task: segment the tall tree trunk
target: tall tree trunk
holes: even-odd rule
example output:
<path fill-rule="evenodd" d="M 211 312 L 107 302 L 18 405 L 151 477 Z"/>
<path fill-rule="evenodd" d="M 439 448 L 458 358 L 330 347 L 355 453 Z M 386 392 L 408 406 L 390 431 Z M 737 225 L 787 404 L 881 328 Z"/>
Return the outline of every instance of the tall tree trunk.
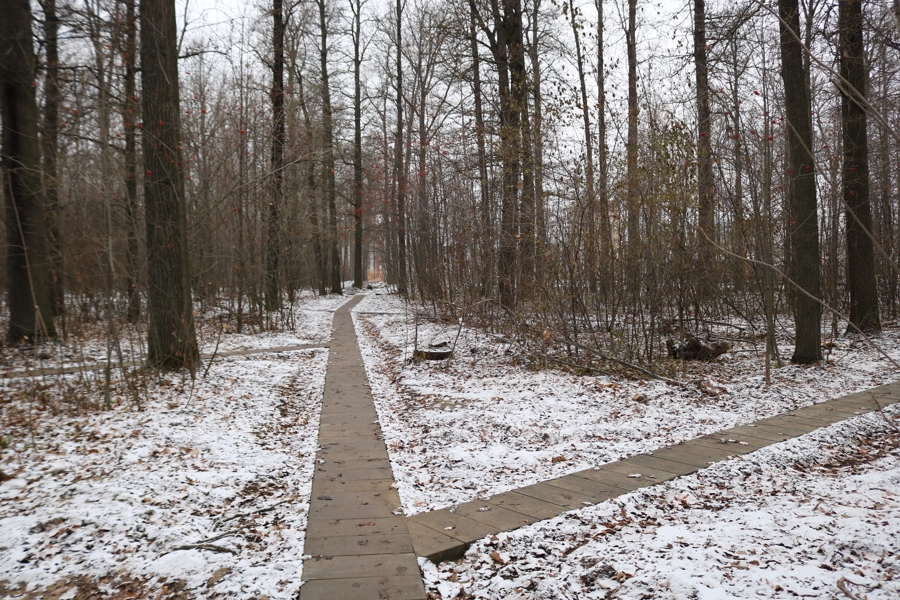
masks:
<path fill-rule="evenodd" d="M 803 49 L 800 40 L 798 0 L 779 0 L 781 54 L 782 62 L 781 68 L 785 92 L 785 106 L 789 132 L 790 193 L 790 211 L 789 232 L 793 262 L 793 279 L 806 293 L 798 292 L 794 294 L 794 311 L 796 332 L 795 347 L 791 362 L 807 364 L 821 360 L 820 256 L 814 162 L 811 152 L 812 142 L 809 95 L 803 71 Z"/>
<path fill-rule="evenodd" d="M 632 294 L 637 294 L 637 284 L 640 279 L 638 272 L 640 268 L 640 247 L 639 243 L 640 229 L 640 206 L 638 194 L 638 118 L 639 110 L 637 92 L 636 25 L 636 0 L 628 0 L 628 18 L 626 35 L 628 79 L 628 122 L 626 148 L 626 199 L 628 250 L 627 269 L 629 269 L 630 283 L 629 287 Z"/>
<path fill-rule="evenodd" d="M 44 182 L 44 198 L 46 209 L 48 247 L 50 262 L 50 296 L 51 308 L 54 316 L 63 316 L 65 311 L 64 284 L 64 261 L 59 223 L 60 217 L 60 208 L 57 160 L 58 162 L 59 108 L 61 95 L 59 85 L 59 55 L 58 34 L 60 21 L 57 13 L 56 0 L 43 0 L 41 3 L 44 14 L 44 38 L 46 57 L 46 67 L 44 83 L 44 98 L 42 144 L 42 158 Z"/>
<path fill-rule="evenodd" d="M 319 295 L 322 296 L 326 294 L 327 271 L 324 256 L 322 241 L 317 188 L 315 173 L 315 161 L 307 159 L 304 165 L 306 173 L 307 189 L 309 200 L 308 224 L 309 230 L 309 238 L 313 247 L 314 260 L 315 262 L 313 275 L 317 283 Z M 304 120 L 306 141 L 311 145 L 314 138 L 313 128 L 310 113 L 305 96 L 303 76 L 298 71 L 297 78 L 298 101 Z"/>
<path fill-rule="evenodd" d="M 843 193 L 846 212 L 847 272 L 850 301 L 850 324 L 865 332 L 872 333 L 881 331 L 875 275 L 875 266 L 873 244 L 871 239 L 872 221 L 869 193 L 869 179 L 867 121 L 865 107 L 867 92 L 867 79 L 863 30 L 862 2 L 858 0 L 840 0 L 839 5 L 840 55 L 840 72 L 844 81 L 840 87 L 842 99 L 843 149 Z"/>
<path fill-rule="evenodd" d="M 505 307 L 513 307 L 515 300 L 516 233 L 516 214 L 520 164 L 520 114 L 512 98 L 510 82 L 510 45 L 517 11 L 521 20 L 521 0 L 514 0 L 501 6 L 499 0 L 491 0 L 492 28 L 488 27 L 476 6 L 474 0 L 470 0 L 470 10 L 487 36 L 498 74 L 499 118 L 503 188 L 500 219 L 498 273 L 498 294 L 500 304 Z"/>
<path fill-rule="evenodd" d="M 596 291 L 598 270 L 594 267 L 597 257 L 597 220 L 598 220 L 594 182 L 593 144 L 591 138 L 590 107 L 588 101 L 584 61 L 579 30 L 581 26 L 576 19 L 577 15 L 573 0 L 569 0 L 568 11 L 575 42 L 576 60 L 576 66 L 579 82 L 583 133 L 586 152 L 585 177 L 585 188 L 587 199 L 587 206 L 586 213 L 587 227 L 584 233 L 586 240 L 585 248 L 586 254 L 586 262 L 590 270 L 588 274 L 590 289 Z M 601 243 L 601 255 L 605 254 L 605 249 Z"/>
<path fill-rule="evenodd" d="M 138 121 L 139 106 L 135 94 L 136 83 L 137 25 L 135 10 L 136 0 L 124 0 L 126 7 L 125 23 L 126 43 L 124 54 L 124 88 L 123 123 L 125 147 L 124 164 L 125 169 L 126 257 L 126 291 L 128 299 L 127 319 L 134 324 L 141 319 L 141 306 L 138 285 L 140 277 L 140 262 L 137 230 L 138 224 L 138 181 L 136 125 Z"/>
<path fill-rule="evenodd" d="M 145 171 L 144 186 L 148 275 L 148 306 L 149 310 L 148 357 L 150 363 L 162 368 L 175 369 L 186 367 L 194 374 L 199 360 L 199 354 L 193 322 L 186 229 L 186 215 L 177 58 L 177 31 L 174 0 L 140 0 L 143 134 L 142 141 Z"/>
<path fill-rule="evenodd" d="M 333 117 L 330 93 L 330 83 L 328 69 L 328 46 L 326 10 L 326 0 L 317 0 L 319 11 L 320 39 L 320 56 L 322 107 L 324 148 L 323 165 L 325 184 L 325 193 L 328 216 L 328 235 L 331 257 L 331 293 L 342 294 L 341 261 L 337 223 L 334 150 L 333 143 Z"/>
<path fill-rule="evenodd" d="M 533 158 L 535 209 L 535 236 L 536 251 L 535 276 L 539 284 L 542 278 L 542 266 L 543 262 L 540 257 L 545 241 L 544 193 L 543 184 L 543 122 L 542 73 L 539 52 L 539 19 L 541 0 L 532 0 L 531 37 L 531 42 L 528 49 L 529 58 L 531 63 L 533 111 Z"/>
<path fill-rule="evenodd" d="M 597 33 L 597 78 L 598 100 L 598 162 L 597 199 L 600 209 L 601 231 L 600 229 L 602 260 L 606 263 L 610 262 L 614 254 L 612 240 L 612 231 L 609 208 L 607 187 L 608 165 L 606 138 L 606 114 L 605 65 L 604 38 L 604 21 L 603 0 L 594 0 L 598 12 Z M 603 265 L 605 269 L 609 265 Z"/>
<path fill-rule="evenodd" d="M 273 81 L 271 92 L 273 124 L 271 154 L 271 194 L 268 213 L 268 229 L 266 241 L 267 262 L 266 267 L 266 288 L 265 303 L 267 311 L 280 310 L 282 302 L 279 278 L 280 230 L 280 208 L 282 203 L 285 135 L 284 92 L 283 76 L 284 70 L 284 29 L 282 0 L 273 0 Z"/>
<path fill-rule="evenodd" d="M 397 275 L 397 290 L 400 295 L 404 295 L 408 292 L 407 279 L 406 190 L 406 179 L 404 167 L 403 137 L 403 102 L 402 39 L 402 24 L 403 0 L 396 0 L 396 7 L 396 122 L 396 130 L 394 152 L 394 180 L 396 187 L 396 209 L 398 254 Z"/>
<path fill-rule="evenodd" d="M 512 29 L 509 48 L 510 58 L 511 92 L 514 109 L 519 115 L 519 157 L 522 176 L 518 231 L 520 264 L 519 279 L 520 283 L 516 288 L 518 297 L 527 298 L 534 288 L 535 262 L 535 215 L 536 203 L 534 181 L 534 163 L 531 125 L 528 106 L 529 90 L 526 69 L 526 60 L 524 37 L 524 24 L 522 0 L 518 0 L 506 6 L 512 8 L 510 14 Z"/>
<path fill-rule="evenodd" d="M 481 255 L 480 274 L 480 293 L 485 296 L 490 294 L 490 276 L 492 261 L 493 236 L 487 161 L 482 89 L 481 88 L 480 67 L 475 16 L 470 7 L 470 46 L 473 64 L 473 84 L 475 127 L 478 156 L 479 185 L 480 199 L 480 229 L 479 234 Z"/>
<path fill-rule="evenodd" d="M 696 101 L 698 120 L 697 166 L 699 206 L 699 229 L 698 242 L 701 267 L 698 271 L 698 295 L 701 300 L 707 300 L 711 291 L 709 278 L 713 255 L 711 241 L 715 236 L 714 209 L 714 189 L 711 144 L 711 116 L 709 102 L 709 94 L 705 4 L 705 0 L 694 0 L 694 59 L 696 83 Z"/>
<path fill-rule="evenodd" d="M 35 58 L 32 42 L 32 15 L 28 0 L 9 0 L 4 8 L 4 15 L 0 22 L 0 113 L 2 117 L 2 181 L 6 203 L 7 276 L 9 317 L 8 341 L 16 343 L 56 337 L 52 313 L 50 291 L 51 270 L 47 248 L 46 224 L 41 188 L 41 158 L 38 137 L 39 119 L 34 90 Z"/>
<path fill-rule="evenodd" d="M 363 212 L 362 203 L 363 181 L 362 148 L 361 66 L 362 60 L 361 27 L 361 11 L 364 3 L 360 0 L 351 0 L 351 8 L 353 15 L 353 28 L 352 33 L 354 53 L 353 57 L 354 71 L 354 150 L 353 157 L 354 179 L 352 194 L 354 213 L 354 256 L 353 261 L 354 287 L 361 288 L 364 280 L 363 261 Z"/>

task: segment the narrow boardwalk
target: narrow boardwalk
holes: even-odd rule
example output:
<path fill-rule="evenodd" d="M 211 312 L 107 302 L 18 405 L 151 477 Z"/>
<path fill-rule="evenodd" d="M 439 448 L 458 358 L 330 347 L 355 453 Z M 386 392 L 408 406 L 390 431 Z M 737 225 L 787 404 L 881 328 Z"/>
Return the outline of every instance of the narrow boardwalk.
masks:
<path fill-rule="evenodd" d="M 386 448 L 381 438 L 379 425 L 349 310 L 364 298 L 361 294 L 335 311 L 334 337 L 330 347 L 318 441 L 320 446 L 314 474 L 304 554 L 312 556 L 304 562 L 300 600 L 335 599 L 425 600 L 425 591 L 398 494 L 392 486 L 394 482 Z"/>
<path fill-rule="evenodd" d="M 746 454 L 832 424 L 900 401 L 900 381 L 838 398 L 745 425 L 724 430 L 676 445 L 608 464 L 596 469 L 589 469 L 496 495 L 487 500 L 476 500 L 459 505 L 455 510 L 445 509 L 417 515 L 408 519 L 408 527 L 416 554 L 438 562 L 461 557 L 470 544 L 486 536 L 557 516 L 565 512 L 605 501 L 626 493 L 695 472 L 732 456 Z"/>

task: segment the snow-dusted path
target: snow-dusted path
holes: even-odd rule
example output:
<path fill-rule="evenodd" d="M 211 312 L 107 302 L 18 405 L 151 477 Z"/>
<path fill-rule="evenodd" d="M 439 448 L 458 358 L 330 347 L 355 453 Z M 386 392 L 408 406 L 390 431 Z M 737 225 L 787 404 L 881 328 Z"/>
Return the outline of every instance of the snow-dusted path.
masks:
<path fill-rule="evenodd" d="M 425 592 L 400 502 L 365 373 L 349 310 L 361 300 L 361 296 L 352 300 L 336 311 L 318 435 L 319 450 L 317 454 L 305 546 L 304 583 L 300 591 L 300 600 L 325 600 L 343 598 L 358 600 L 394 598 L 408 600 L 425 600 Z"/>

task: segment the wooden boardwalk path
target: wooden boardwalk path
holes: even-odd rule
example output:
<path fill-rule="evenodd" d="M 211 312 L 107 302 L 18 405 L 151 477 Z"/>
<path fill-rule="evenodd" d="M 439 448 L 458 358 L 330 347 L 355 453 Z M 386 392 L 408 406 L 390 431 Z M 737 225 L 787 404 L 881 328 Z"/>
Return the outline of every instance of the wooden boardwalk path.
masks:
<path fill-rule="evenodd" d="M 304 553 L 311 557 L 304 562 L 300 600 L 336 599 L 359 600 L 425 600 L 425 590 L 407 526 L 407 520 L 403 515 L 385 445 L 381 438 L 377 417 L 352 322 L 350 311 L 364 296 L 360 295 L 336 310 L 334 320 L 334 335 L 330 347 L 318 441 L 320 449 L 316 459 Z"/>
<path fill-rule="evenodd" d="M 461 504 L 457 507 L 420 514 L 408 519 L 408 527 L 416 554 L 438 562 L 461 557 L 470 544 L 486 536 L 557 516 L 565 512 L 605 501 L 626 493 L 695 472 L 732 456 L 741 455 L 808 433 L 814 430 L 900 401 L 900 381 L 757 421 L 753 424 L 727 429 L 679 444 L 604 465 L 600 468 L 581 471 L 493 496 L 487 500 L 477 500 Z"/>

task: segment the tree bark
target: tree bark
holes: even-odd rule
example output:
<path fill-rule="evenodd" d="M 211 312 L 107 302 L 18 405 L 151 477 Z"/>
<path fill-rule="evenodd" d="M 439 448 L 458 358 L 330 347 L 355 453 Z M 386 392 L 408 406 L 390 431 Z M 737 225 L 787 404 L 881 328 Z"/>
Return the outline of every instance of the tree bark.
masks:
<path fill-rule="evenodd" d="M 628 120 L 626 150 L 626 197 L 628 252 L 628 268 L 630 272 L 630 292 L 637 294 L 638 271 L 640 267 L 640 207 L 638 195 L 638 120 L 639 110 L 637 92 L 636 25 L 636 0 L 628 0 L 628 18 L 626 35 L 628 79 Z"/>
<path fill-rule="evenodd" d="M 698 241 L 701 267 L 698 271 L 698 291 L 701 299 L 706 299 L 710 293 L 708 280 L 713 256 L 711 240 L 715 238 L 714 205 L 714 191 L 711 143 L 711 116 L 709 102 L 709 94 L 705 4 L 705 0 L 694 0 L 694 59 L 696 83 L 696 102 L 698 118 L 697 167 L 698 182 L 699 230 Z"/>
<path fill-rule="evenodd" d="M 354 145 L 353 162 L 354 176 L 352 193 L 354 213 L 354 258 L 353 262 L 354 284 L 355 288 L 361 288 L 364 280 L 363 259 L 363 208 L 362 203 L 363 181 L 362 148 L 361 64 L 362 60 L 361 27 L 361 13 L 364 2 L 360 0 L 351 0 L 351 8 L 353 15 L 353 28 L 352 33 L 354 53 L 353 57 L 354 71 Z"/>
<path fill-rule="evenodd" d="M 50 296 L 51 308 L 54 316 L 63 316 L 65 312 L 64 258 L 62 253 L 61 234 L 59 225 L 60 209 L 57 163 L 58 159 L 59 109 L 61 95 L 59 85 L 59 55 L 58 34 L 60 21 L 57 13 L 56 0 L 43 0 L 41 3 L 44 14 L 44 38 L 46 57 L 44 88 L 43 129 L 41 139 L 41 145 L 44 185 L 44 200 L 46 204 L 47 233 L 50 264 Z"/>
<path fill-rule="evenodd" d="M 267 262 L 266 267 L 266 288 L 265 303 L 267 312 L 280 309 L 282 304 L 281 289 L 279 277 L 280 233 L 280 208 L 282 204 L 285 135 L 284 92 L 283 76 L 284 72 L 284 29 L 282 0 L 273 0 L 273 80 L 271 95 L 273 124 L 271 154 L 271 195 L 268 208 L 268 229 L 266 241 Z"/>
<path fill-rule="evenodd" d="M 606 141 L 606 114 L 605 65 L 604 38 L 604 22 L 603 0 L 595 0 L 598 13 L 597 34 L 597 62 L 598 114 L 598 158 L 597 199 L 600 209 L 601 231 L 600 229 L 602 258 L 604 262 L 610 262 L 614 255 L 612 239 L 612 231 L 607 192 L 608 156 Z"/>
<path fill-rule="evenodd" d="M 396 220 L 398 249 L 397 280 L 397 290 L 399 295 L 404 295 L 408 292 L 407 281 L 406 196 L 406 179 L 404 167 L 403 136 L 403 102 L 402 41 L 402 22 L 403 4 L 402 0 L 396 0 L 396 64 L 396 130 L 394 152 L 394 180 L 396 187 Z"/>
<path fill-rule="evenodd" d="M 334 145 L 333 138 L 333 114 L 330 93 L 330 82 L 328 70 L 328 46 L 326 10 L 326 0 L 317 0 L 319 11 L 321 84 L 324 149 L 323 154 L 323 165 L 328 223 L 329 230 L 328 235 L 331 257 L 331 293 L 342 294 L 341 260 L 337 222 Z"/>
<path fill-rule="evenodd" d="M 870 201 L 867 126 L 866 110 L 863 105 L 867 96 L 867 78 L 863 30 L 862 2 L 858 0 L 840 0 L 839 5 L 840 54 L 840 73 L 844 81 L 840 87 L 842 100 L 843 148 L 843 194 L 846 213 L 847 275 L 850 300 L 850 324 L 865 332 L 873 333 L 881 331 L 875 275 L 874 249 L 870 235 L 872 231 L 872 219 Z"/>
<path fill-rule="evenodd" d="M 148 306 L 149 310 L 148 359 L 151 364 L 166 369 L 188 368 L 192 374 L 196 371 L 199 355 L 193 320 L 186 232 L 187 227 L 184 191 L 178 71 L 177 66 L 177 31 L 174 0 L 140 0 L 141 32 L 142 106 L 143 121 L 142 144 L 145 170 L 144 185 L 148 278 Z"/>
<path fill-rule="evenodd" d="M 0 112 L 2 116 L 2 182 L 5 199 L 9 325 L 7 339 L 14 343 L 48 339 L 56 336 L 51 307 L 50 285 L 51 273 L 45 231 L 46 224 L 41 187 L 41 158 L 38 137 L 39 119 L 34 90 L 35 58 L 32 42 L 32 15 L 28 0 L 10 0 L 4 8 L 4 14 L 0 21 Z"/>
<path fill-rule="evenodd" d="M 803 50 L 800 37 L 798 0 L 779 0 L 781 54 L 782 62 L 781 69 L 785 92 L 785 106 L 789 132 L 790 204 L 789 236 L 791 243 L 794 281 L 813 298 L 799 292 L 794 294 L 794 311 L 796 333 L 795 348 L 791 362 L 807 364 L 821 360 L 821 349 L 820 258 L 814 162 L 811 152 L 812 142 L 809 95 L 803 70 Z"/>
<path fill-rule="evenodd" d="M 135 94 L 136 82 L 137 24 L 135 12 L 135 0 L 125 0 L 126 8 L 125 18 L 126 44 L 124 52 L 124 88 L 123 123 L 125 146 L 124 165 L 125 169 L 126 231 L 126 291 L 128 299 L 128 308 L 127 317 L 129 322 L 136 323 L 141 319 L 141 306 L 138 285 L 140 278 L 140 265 L 137 229 L 138 225 L 138 195 L 137 144 L 136 127 L 139 115 L 139 107 Z"/>

